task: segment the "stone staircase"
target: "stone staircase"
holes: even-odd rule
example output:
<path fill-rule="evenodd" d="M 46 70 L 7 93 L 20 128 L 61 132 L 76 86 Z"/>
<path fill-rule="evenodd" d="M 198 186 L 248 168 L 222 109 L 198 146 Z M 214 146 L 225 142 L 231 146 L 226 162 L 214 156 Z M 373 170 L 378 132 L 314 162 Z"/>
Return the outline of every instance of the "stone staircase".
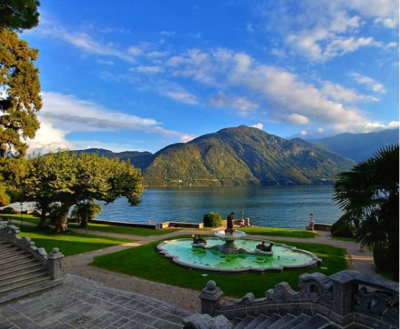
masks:
<path fill-rule="evenodd" d="M 51 288 L 62 283 L 58 280 L 53 280 L 43 264 L 29 253 L 17 247 L 10 243 L 4 241 L 0 243 L 0 304 L 8 302 L 15 299 L 43 291 L 44 290 Z"/>
<path fill-rule="evenodd" d="M 291 314 L 287 314 L 283 316 L 277 314 L 273 314 L 269 316 L 261 314 L 256 317 L 247 316 L 243 319 L 239 318 L 235 318 L 229 322 L 232 324 L 231 328 L 240 329 L 323 329 L 338 329 L 340 328 L 332 324 L 326 319 L 318 315 L 310 317 L 304 314 L 296 316 Z"/>

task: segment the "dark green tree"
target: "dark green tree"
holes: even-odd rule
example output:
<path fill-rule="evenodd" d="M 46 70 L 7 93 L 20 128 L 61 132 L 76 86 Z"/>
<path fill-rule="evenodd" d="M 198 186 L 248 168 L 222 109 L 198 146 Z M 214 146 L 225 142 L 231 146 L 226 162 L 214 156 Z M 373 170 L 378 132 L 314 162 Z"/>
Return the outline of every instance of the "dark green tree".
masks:
<path fill-rule="evenodd" d="M 38 8 L 40 4 L 38 0 L 0 0 L 0 28 L 5 27 L 10 29 L 19 31 L 23 29 L 29 29 L 38 25 L 39 17 Z"/>
<path fill-rule="evenodd" d="M 91 154 L 82 153 L 78 158 L 77 152 L 60 151 L 58 152 L 36 157 L 29 160 L 29 170 L 22 184 L 27 201 L 35 201 L 42 214 L 41 220 L 38 227 L 42 228 L 46 226 L 46 214 L 52 205 L 57 203 L 58 219 L 56 223 L 57 230 L 65 230 L 69 210 L 74 205 L 80 202 L 93 199 L 110 203 L 116 199 L 123 196 L 127 198 L 132 206 L 139 204 L 143 189 L 141 172 L 128 162 L 120 162 L 117 158 L 111 159 L 99 157 L 97 153 Z"/>
<path fill-rule="evenodd" d="M 81 227 L 86 227 L 88 222 L 89 221 L 95 218 L 101 213 L 102 209 L 101 205 L 100 205 L 94 201 L 96 200 L 90 199 L 92 200 L 87 200 L 78 202 L 74 207 L 71 213 L 71 219 L 74 219 L 79 222 Z"/>
<path fill-rule="evenodd" d="M 334 194 L 333 199 L 345 213 L 343 217 L 347 222 L 355 224 L 357 240 L 369 246 L 389 247 L 390 257 L 393 267 L 393 279 L 399 281 L 399 145 L 385 147 L 380 149 L 370 158 L 355 165 L 350 172 L 344 172 L 339 174 L 334 186 Z"/>

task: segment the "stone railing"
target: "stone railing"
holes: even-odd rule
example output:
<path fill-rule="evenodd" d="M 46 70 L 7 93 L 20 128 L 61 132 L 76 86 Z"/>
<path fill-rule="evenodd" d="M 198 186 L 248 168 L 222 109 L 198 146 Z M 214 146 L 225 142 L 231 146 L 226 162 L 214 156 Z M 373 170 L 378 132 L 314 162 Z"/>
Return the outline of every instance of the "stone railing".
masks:
<path fill-rule="evenodd" d="M 305 314 L 311 316 L 318 314 L 343 327 L 353 323 L 364 325 L 368 328 L 399 328 L 399 283 L 374 276 L 364 275 L 354 271 L 341 271 L 329 277 L 320 273 L 304 274 L 299 277 L 300 290 L 296 292 L 285 282 L 278 284 L 272 289 L 267 290 L 264 298 L 255 298 L 251 292 L 241 298 L 234 301 L 224 301 L 222 291 L 216 285 L 214 281 L 209 281 L 206 288 L 202 290 L 199 296 L 201 300 L 201 314 L 208 314 L 204 318 L 209 320 L 209 316 L 213 317 L 223 315 L 228 319 L 236 317 L 243 318 L 249 315 L 255 317 L 260 314 L 270 315 L 275 314 L 284 315 L 288 313 L 295 315 Z"/>
<path fill-rule="evenodd" d="M 28 237 L 21 237 L 18 235 L 20 231 L 18 227 L 11 225 L 7 226 L 7 222 L 0 222 L 0 242 L 6 242 L 12 244 L 30 254 L 47 269 L 47 272 L 51 275 L 52 279 L 59 279 L 64 275 L 63 270 L 62 262 L 64 255 L 60 252 L 58 248 L 54 248 L 51 253 L 47 254 L 44 248 L 37 248 L 34 242 Z"/>

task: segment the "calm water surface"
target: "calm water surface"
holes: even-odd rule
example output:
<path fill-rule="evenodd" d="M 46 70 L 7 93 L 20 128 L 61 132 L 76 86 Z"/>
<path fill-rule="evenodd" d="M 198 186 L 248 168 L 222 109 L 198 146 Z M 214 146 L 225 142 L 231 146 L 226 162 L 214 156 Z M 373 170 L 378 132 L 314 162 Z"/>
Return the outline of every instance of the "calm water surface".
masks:
<path fill-rule="evenodd" d="M 240 218 L 240 210 L 245 211 L 245 217 L 249 217 L 252 225 L 293 228 L 305 228 L 309 221 L 309 214 L 313 213 L 315 222 L 333 224 L 341 215 L 341 211 L 331 199 L 333 194 L 333 186 L 299 186 L 281 187 L 219 187 L 189 188 L 147 188 L 143 194 L 141 204 L 136 207 L 130 207 L 126 198 L 117 199 L 113 204 L 103 205 L 103 211 L 97 219 L 142 223 L 146 223 L 149 219 L 155 222 L 175 221 L 188 222 L 202 222 L 203 215 L 211 211 L 220 213 L 225 218 L 231 211 L 235 212 L 236 218 Z"/>

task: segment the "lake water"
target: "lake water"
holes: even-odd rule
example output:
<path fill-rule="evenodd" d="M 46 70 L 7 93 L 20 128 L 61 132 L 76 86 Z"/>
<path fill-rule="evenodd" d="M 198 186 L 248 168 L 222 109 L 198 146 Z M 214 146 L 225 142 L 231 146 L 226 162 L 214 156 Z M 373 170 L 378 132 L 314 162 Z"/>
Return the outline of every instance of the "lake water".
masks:
<path fill-rule="evenodd" d="M 141 204 L 136 207 L 130 207 L 126 198 L 117 199 L 113 204 L 103 205 L 103 210 L 98 219 L 139 223 L 147 223 L 148 219 L 154 223 L 170 221 L 189 222 L 202 222 L 203 215 L 209 212 L 218 212 L 225 218 L 232 211 L 236 212 L 235 218 L 240 218 L 240 211 L 245 211 L 245 217 L 249 217 L 252 225 L 263 226 L 293 228 L 304 228 L 309 222 L 309 214 L 313 212 L 315 222 L 320 223 L 332 224 L 342 215 L 341 211 L 332 200 L 333 186 L 276 186 L 272 187 L 215 187 L 193 188 L 147 188 L 143 194 Z"/>

